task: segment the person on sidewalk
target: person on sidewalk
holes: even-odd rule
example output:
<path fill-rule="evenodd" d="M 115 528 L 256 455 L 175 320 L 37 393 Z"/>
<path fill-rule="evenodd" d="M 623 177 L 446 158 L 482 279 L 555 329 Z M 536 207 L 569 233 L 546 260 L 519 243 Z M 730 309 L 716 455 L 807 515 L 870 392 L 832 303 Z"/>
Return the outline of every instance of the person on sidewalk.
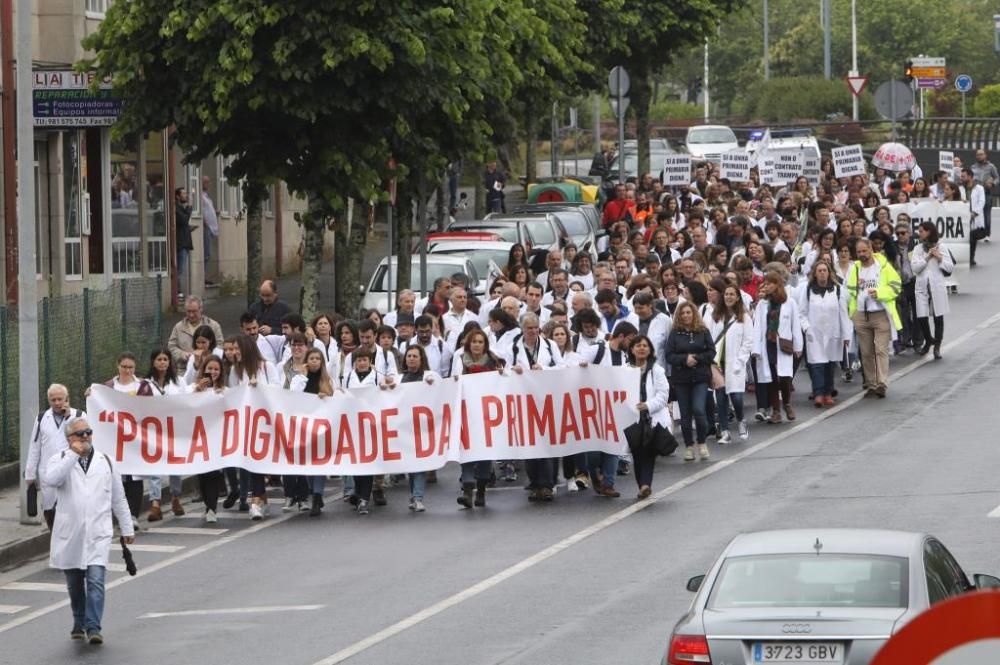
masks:
<path fill-rule="evenodd" d="M 181 187 L 175 190 L 175 239 L 176 243 L 177 279 L 178 298 L 183 300 L 185 291 L 190 279 L 189 268 L 190 254 L 194 249 L 192 235 L 194 228 L 190 223 L 192 212 L 192 207 L 188 199 L 188 193 L 185 188 Z"/>
<path fill-rule="evenodd" d="M 40 480 L 44 466 L 51 457 L 67 448 L 65 428 L 71 417 L 86 417 L 85 413 L 78 409 L 70 409 L 68 389 L 62 384 L 52 384 L 47 391 L 47 397 L 50 408 L 40 414 L 34 426 L 25 469 L 25 478 L 29 486 L 33 485 L 41 492 L 43 515 L 48 528 L 52 531 L 55 514 L 56 495 L 53 488 L 45 487 Z"/>
<path fill-rule="evenodd" d="M 201 197 L 201 212 L 204 223 L 204 242 L 205 286 L 213 285 L 208 279 L 209 269 L 209 262 L 211 258 L 213 239 L 219 237 L 219 224 L 217 215 L 214 204 L 209 194 L 209 190 L 211 185 L 211 178 L 206 175 L 202 177 L 201 186 L 202 186 Z"/>
<path fill-rule="evenodd" d="M 95 452 L 91 440 L 92 431 L 85 417 L 76 417 L 66 424 L 67 449 L 53 455 L 46 465 L 42 478 L 44 484 L 54 489 L 59 509 L 54 522 L 49 561 L 50 567 L 63 570 L 66 578 L 73 618 L 72 639 L 84 639 L 95 645 L 102 644 L 101 624 L 104 608 L 105 576 L 113 533 L 112 514 L 118 521 L 121 534 L 129 545 L 134 541 L 134 528 L 121 479 L 106 454 Z"/>
<path fill-rule="evenodd" d="M 864 375 L 865 396 L 885 398 L 887 389 L 889 364 L 889 350 L 891 346 L 891 325 L 898 329 L 902 326 L 894 303 L 902 290 L 901 278 L 883 255 L 873 253 L 869 239 L 859 238 L 856 245 L 856 254 L 858 259 L 848 273 L 847 279 L 848 299 L 848 313 L 854 324 Z"/>

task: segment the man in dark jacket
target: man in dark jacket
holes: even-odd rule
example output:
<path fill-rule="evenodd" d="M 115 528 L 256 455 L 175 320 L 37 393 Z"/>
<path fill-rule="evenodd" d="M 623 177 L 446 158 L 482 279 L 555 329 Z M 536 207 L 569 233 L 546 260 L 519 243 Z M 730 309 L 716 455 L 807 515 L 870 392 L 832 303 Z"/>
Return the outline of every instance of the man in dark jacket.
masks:
<path fill-rule="evenodd" d="M 192 235 L 193 230 L 190 224 L 192 208 L 188 200 L 188 194 L 186 189 L 181 187 L 175 190 L 175 234 L 177 257 L 177 274 L 178 294 L 181 299 L 190 276 L 188 271 L 190 256 L 190 252 L 194 249 Z"/>

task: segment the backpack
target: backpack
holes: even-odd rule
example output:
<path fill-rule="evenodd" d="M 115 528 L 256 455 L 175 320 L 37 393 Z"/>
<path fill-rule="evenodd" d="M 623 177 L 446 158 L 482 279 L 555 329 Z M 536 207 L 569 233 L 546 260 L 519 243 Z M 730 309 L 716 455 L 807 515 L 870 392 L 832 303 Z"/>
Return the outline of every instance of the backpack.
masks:
<path fill-rule="evenodd" d="M 39 437 L 40 431 L 40 425 L 46 411 L 42 411 L 37 418 L 36 426 L 35 431 L 35 435 L 33 441 L 37 442 Z M 69 415 L 66 419 L 73 418 L 79 418 L 81 413 L 79 409 L 74 409 L 70 417 Z"/>
<path fill-rule="evenodd" d="M 523 334 L 518 334 L 513 338 L 512 343 L 513 354 L 512 361 L 512 366 L 517 364 L 518 349 L 519 351 L 518 343 L 521 339 Z M 554 367 L 555 363 L 550 340 L 544 338 L 540 338 L 545 344 L 550 356 L 549 367 Z M 578 336 L 577 337 L 577 343 L 578 341 Z"/>

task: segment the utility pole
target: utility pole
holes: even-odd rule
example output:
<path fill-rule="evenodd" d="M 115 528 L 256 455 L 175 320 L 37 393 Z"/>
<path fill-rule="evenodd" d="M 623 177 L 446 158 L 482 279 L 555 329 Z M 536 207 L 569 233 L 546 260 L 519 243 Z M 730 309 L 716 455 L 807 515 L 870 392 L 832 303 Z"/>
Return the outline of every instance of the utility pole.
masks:
<path fill-rule="evenodd" d="M 594 94 L 594 115 L 593 119 L 594 123 L 594 154 L 596 155 L 602 151 L 601 140 L 601 96 L 597 94 Z"/>
<path fill-rule="evenodd" d="M 832 30 L 830 0 L 821 0 L 821 17 L 824 36 L 824 75 L 825 79 L 830 80 L 831 76 L 831 34 Z"/>
<path fill-rule="evenodd" d="M 36 255 L 32 79 L 32 48 L 33 0 L 16 0 L 16 110 L 18 193 L 17 200 L 18 244 L 18 317 L 20 444 L 21 497 L 26 496 L 25 467 L 32 430 L 37 417 L 39 396 L 38 335 L 38 316 L 35 261 Z M 21 500 L 20 523 L 32 523 L 38 521 L 27 516 L 27 501 Z M 13 128 L 4 127 L 5 132 Z"/>
<path fill-rule="evenodd" d="M 769 17 L 768 0 L 763 0 L 763 59 L 764 79 L 765 81 L 769 80 L 770 71 L 769 62 Z"/>
<path fill-rule="evenodd" d="M 708 123 L 710 116 L 709 78 L 709 57 L 708 42 L 706 38 L 704 46 L 704 70 L 703 83 L 704 119 L 705 123 Z"/>
<path fill-rule="evenodd" d="M 856 6 L 856 0 L 851 0 L 851 26 L 852 42 L 851 46 L 852 50 L 852 68 L 850 74 L 851 77 L 859 77 L 857 57 L 857 29 Z M 856 123 L 859 119 L 859 102 L 858 95 L 852 95 L 852 118 Z"/>

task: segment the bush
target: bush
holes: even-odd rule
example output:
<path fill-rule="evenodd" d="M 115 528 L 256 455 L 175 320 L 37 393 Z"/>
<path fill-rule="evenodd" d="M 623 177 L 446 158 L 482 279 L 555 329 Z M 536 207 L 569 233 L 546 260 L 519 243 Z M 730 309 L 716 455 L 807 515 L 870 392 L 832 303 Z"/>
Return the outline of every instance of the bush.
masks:
<path fill-rule="evenodd" d="M 784 123 L 808 120 L 821 121 L 841 116 L 850 118 L 852 111 L 852 96 L 845 82 L 840 79 L 827 80 L 821 77 L 786 77 L 772 79 L 748 88 L 743 95 L 734 100 L 734 110 L 739 115 L 764 122 Z M 871 93 L 866 89 L 860 97 L 859 114 L 861 120 L 878 119 Z"/>
<path fill-rule="evenodd" d="M 982 87 L 972 104 L 972 112 L 977 117 L 996 117 L 1000 116 L 1000 84 L 993 84 Z"/>
<path fill-rule="evenodd" d="M 672 120 L 695 119 L 703 118 L 703 107 L 696 104 L 682 102 L 678 100 L 662 100 L 652 105 L 650 109 L 649 121 L 652 123 L 665 123 Z"/>

